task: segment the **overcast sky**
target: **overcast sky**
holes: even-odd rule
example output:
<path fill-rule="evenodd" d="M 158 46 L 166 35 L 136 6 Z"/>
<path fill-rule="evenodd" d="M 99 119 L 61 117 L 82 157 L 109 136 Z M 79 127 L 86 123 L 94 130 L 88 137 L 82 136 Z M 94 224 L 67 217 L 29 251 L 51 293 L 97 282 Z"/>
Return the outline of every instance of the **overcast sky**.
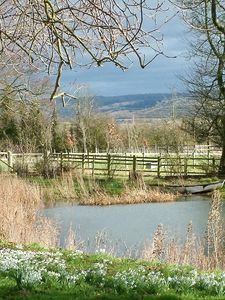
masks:
<path fill-rule="evenodd" d="M 63 82 L 67 85 L 73 83 L 83 83 L 87 84 L 91 93 L 96 95 L 111 96 L 131 94 L 156 93 L 163 93 L 170 92 L 175 88 L 177 92 L 186 90 L 178 78 L 178 77 L 186 72 L 189 62 L 185 57 L 185 53 L 187 50 L 187 37 L 188 39 L 187 29 L 179 18 L 175 18 L 164 26 L 163 32 L 164 34 L 164 48 L 165 53 L 171 56 L 176 56 L 176 58 L 167 58 L 160 56 L 145 69 L 141 69 L 135 62 L 129 70 L 124 72 L 111 64 L 106 64 L 102 67 L 96 67 L 89 69 L 85 68 L 66 72 L 63 78 Z"/>

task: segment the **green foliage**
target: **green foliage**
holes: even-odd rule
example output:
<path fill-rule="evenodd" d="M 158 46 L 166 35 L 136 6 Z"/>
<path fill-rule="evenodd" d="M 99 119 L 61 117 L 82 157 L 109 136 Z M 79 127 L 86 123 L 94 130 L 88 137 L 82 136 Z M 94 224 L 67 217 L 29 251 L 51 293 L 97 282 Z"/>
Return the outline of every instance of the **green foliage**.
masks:
<path fill-rule="evenodd" d="M 41 110 L 39 103 L 35 102 L 26 103 L 22 102 L 19 106 L 19 125 L 18 123 L 19 129 L 19 133 L 21 148 L 24 152 L 37 151 L 42 151 L 48 142 L 48 125 L 46 120 Z"/>
<path fill-rule="evenodd" d="M 108 178 L 110 179 L 96 179 L 97 184 L 107 193 L 111 195 L 118 195 L 122 193 L 125 189 L 126 184 L 124 180 L 120 179 Z"/>
<path fill-rule="evenodd" d="M 10 86 L 5 86 L 0 96 L 0 140 L 3 145 L 4 146 L 9 148 L 11 143 L 13 144 L 18 143 L 19 137 L 18 126 L 17 122 L 16 107 L 15 103 L 16 103 L 14 90 L 12 90 Z"/>
<path fill-rule="evenodd" d="M 65 142 L 65 131 L 63 131 L 59 124 L 58 117 L 57 107 L 55 105 L 53 111 L 51 118 L 51 149 L 54 151 L 59 153 L 65 151 L 66 147 Z"/>
<path fill-rule="evenodd" d="M 212 299 L 224 299 L 225 292 L 224 281 L 224 273 L 220 272 L 201 272 L 190 267 L 172 266 L 164 264 L 133 260 L 116 258 L 103 254 L 88 255 L 78 251 L 58 250 L 54 250 L 44 249 L 35 244 L 26 246 L 3 242 L 0 242 L 0 299 L 83 299 L 141 299 L 178 300 L 203 299 L 207 300 Z"/>

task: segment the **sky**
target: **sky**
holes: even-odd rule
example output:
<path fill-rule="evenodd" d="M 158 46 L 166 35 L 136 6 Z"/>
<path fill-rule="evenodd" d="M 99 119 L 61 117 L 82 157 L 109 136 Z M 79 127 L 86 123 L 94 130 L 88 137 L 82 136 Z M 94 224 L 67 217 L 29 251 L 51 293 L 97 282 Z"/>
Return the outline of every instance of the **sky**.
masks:
<path fill-rule="evenodd" d="M 169 93 L 175 90 L 177 92 L 184 92 L 185 88 L 179 77 L 186 73 L 190 63 L 186 57 L 186 53 L 188 46 L 188 36 L 187 29 L 181 19 L 176 17 L 163 27 L 164 41 L 164 45 L 163 49 L 166 54 L 170 56 L 176 56 L 176 58 L 168 58 L 161 56 L 157 57 L 149 66 L 142 70 L 135 61 L 131 67 L 125 72 L 108 63 L 102 67 L 82 68 L 75 70 L 64 72 L 63 83 L 68 86 L 75 84 L 85 84 L 91 94 L 105 96 L 113 96 L 133 94 L 158 93 Z"/>

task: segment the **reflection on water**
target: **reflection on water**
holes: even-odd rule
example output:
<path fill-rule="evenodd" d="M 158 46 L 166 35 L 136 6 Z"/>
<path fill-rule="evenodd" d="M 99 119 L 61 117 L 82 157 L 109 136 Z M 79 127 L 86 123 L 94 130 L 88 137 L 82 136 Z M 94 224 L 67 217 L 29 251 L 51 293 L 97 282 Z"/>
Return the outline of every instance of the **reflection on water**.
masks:
<path fill-rule="evenodd" d="M 187 225 L 192 222 L 194 231 L 197 236 L 204 236 L 207 222 L 207 218 L 210 206 L 210 198 L 206 196 L 192 196 L 183 198 L 177 202 L 140 204 L 130 205 L 118 205 L 99 207 L 101 206 L 92 206 L 62 205 L 52 208 L 45 209 L 45 215 L 57 220 L 61 228 L 61 247 L 63 245 L 66 234 L 70 225 L 78 232 L 81 240 L 89 240 L 90 248 L 93 243 L 97 233 L 103 231 L 107 232 L 110 239 L 116 243 L 121 241 L 125 242 L 128 247 L 140 245 L 151 239 L 158 224 L 164 224 L 170 237 L 180 236 L 179 238 L 184 239 L 186 233 Z M 223 207 L 223 213 L 225 217 L 225 207 Z"/>

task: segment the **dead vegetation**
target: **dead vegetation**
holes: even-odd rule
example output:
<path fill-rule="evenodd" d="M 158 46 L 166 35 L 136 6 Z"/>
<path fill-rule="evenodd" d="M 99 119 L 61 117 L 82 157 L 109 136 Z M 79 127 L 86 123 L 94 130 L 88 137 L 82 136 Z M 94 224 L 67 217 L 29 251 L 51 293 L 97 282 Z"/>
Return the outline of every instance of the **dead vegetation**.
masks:
<path fill-rule="evenodd" d="M 149 187 L 144 183 L 143 179 L 140 179 L 130 186 L 127 184 L 125 184 L 125 188 L 123 193 L 119 195 L 111 195 L 104 190 L 98 183 L 94 178 L 87 178 L 85 181 L 82 174 L 78 173 L 72 176 L 73 175 L 68 175 L 56 180 L 49 186 L 44 187 L 43 189 L 45 202 L 52 203 L 59 201 L 64 201 L 73 202 L 77 203 L 81 205 L 97 205 L 102 206 L 106 205 L 127 204 L 150 203 L 157 202 L 170 202 L 174 201 L 179 197 L 179 193 L 167 192 L 163 191 L 157 187 Z"/>
<path fill-rule="evenodd" d="M 177 197 L 178 196 L 172 193 L 161 192 L 158 188 L 147 188 L 143 189 L 137 188 L 127 188 L 125 192 L 121 195 L 111 196 L 102 191 L 98 192 L 98 190 L 96 193 L 89 197 L 81 197 L 79 200 L 79 204 L 82 205 L 98 205 L 102 206 L 107 205 L 132 204 L 144 203 L 163 202 L 171 202 L 176 200 Z"/>
<path fill-rule="evenodd" d="M 58 240 L 58 233 L 56 225 L 53 221 L 45 217 L 41 216 L 40 211 L 44 206 L 42 201 L 41 192 L 39 188 L 15 177 L 9 176 L 1 176 L 0 179 L 0 239 L 18 243 L 33 243 L 35 242 L 40 243 L 45 246 L 52 247 L 57 246 Z"/>
<path fill-rule="evenodd" d="M 191 265 L 204 270 L 225 269 L 225 228 L 224 220 L 222 216 L 222 203 L 220 193 L 219 191 L 215 191 L 212 198 L 211 207 L 209 213 L 205 239 L 197 239 L 193 231 L 192 224 L 190 223 L 187 228 L 186 239 L 183 244 L 177 240 L 169 238 L 163 225 L 158 225 L 152 241 L 147 246 L 146 244 L 141 257 L 146 260 L 158 260 L 163 262 L 181 265 Z"/>

